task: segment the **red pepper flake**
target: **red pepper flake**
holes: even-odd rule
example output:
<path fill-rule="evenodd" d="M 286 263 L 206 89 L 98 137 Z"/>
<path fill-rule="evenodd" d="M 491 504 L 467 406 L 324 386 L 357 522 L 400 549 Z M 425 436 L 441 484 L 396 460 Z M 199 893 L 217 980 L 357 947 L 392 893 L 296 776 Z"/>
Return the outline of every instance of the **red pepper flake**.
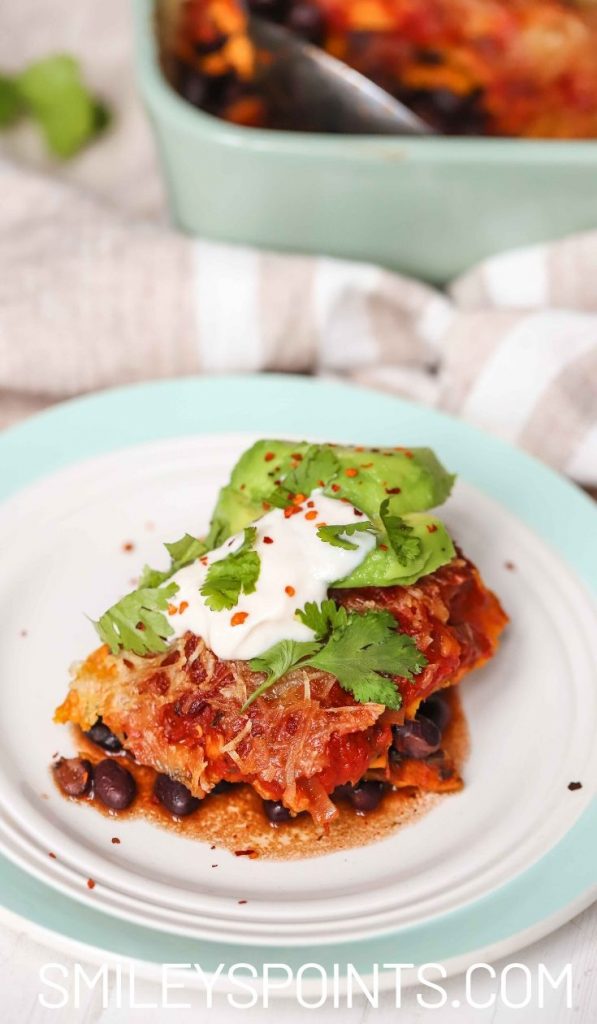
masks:
<path fill-rule="evenodd" d="M 295 452 L 296 453 L 291 453 L 291 457 L 292 459 L 298 461 L 296 462 L 300 462 L 303 460 L 303 456 L 301 453 Z"/>
<path fill-rule="evenodd" d="M 334 484 L 331 485 L 331 490 L 335 493 L 339 492 L 341 488 L 340 485 L 334 483 Z"/>
<path fill-rule="evenodd" d="M 310 500 L 307 503 L 307 507 L 310 508 L 314 508 L 315 506 L 315 505 L 314 501 Z"/>
<path fill-rule="evenodd" d="M 179 606 L 179 614 L 183 614 L 183 613 L 189 606 L 188 602 L 186 601 L 182 601 Z"/>
<path fill-rule="evenodd" d="M 240 611 L 232 615 L 230 622 L 232 626 L 240 625 L 244 623 L 248 617 L 249 613 L 247 612 Z"/>
<path fill-rule="evenodd" d="M 320 479 L 318 482 L 318 486 L 322 488 L 325 486 L 325 482 L 324 481 Z"/>
<path fill-rule="evenodd" d="M 294 515 L 299 514 L 302 510 L 301 508 L 293 505 L 284 508 L 284 517 L 287 519 Z"/>
<path fill-rule="evenodd" d="M 306 495 L 301 493 L 297 493 L 292 496 L 292 505 L 298 506 L 304 503 L 306 499 Z"/>
<path fill-rule="evenodd" d="M 264 536 L 263 539 L 263 543 L 266 544 L 270 544 L 274 543 L 274 542 L 272 538 L 268 536 Z"/>
<path fill-rule="evenodd" d="M 217 868 L 218 866 L 218 864 L 212 864 L 211 867 L 213 868 Z"/>
<path fill-rule="evenodd" d="M 94 888 L 96 884 L 95 881 L 91 878 L 90 877 L 87 881 L 87 886 L 90 890 Z"/>
<path fill-rule="evenodd" d="M 208 560 L 207 556 L 201 556 L 199 559 L 199 560 L 202 565 L 207 566 L 208 564 Z"/>
<path fill-rule="evenodd" d="M 325 527 L 328 525 L 325 521 L 321 521 L 316 524 L 317 528 L 320 528 Z"/>
<path fill-rule="evenodd" d="M 399 494 L 401 493 L 401 488 L 399 487 L 386 488 L 388 487 L 385 488 L 386 493 L 390 495 Z"/>
<path fill-rule="evenodd" d="M 384 544 L 380 544 L 379 546 L 380 550 L 385 551 L 389 550 L 388 549 L 388 546 Z"/>
<path fill-rule="evenodd" d="M 318 512 L 314 509 L 305 514 L 305 519 L 311 521 L 317 518 Z"/>
<path fill-rule="evenodd" d="M 263 501 L 262 503 L 262 507 L 264 511 L 268 511 L 271 509 L 271 505 L 268 501 Z"/>
<path fill-rule="evenodd" d="M 295 588 L 291 585 L 287 585 L 285 588 L 285 593 L 290 597 L 291 597 L 295 596 L 296 592 Z"/>
<path fill-rule="evenodd" d="M 123 551 L 128 553 L 133 551 L 135 548 L 134 542 L 128 541 L 124 543 L 123 542 L 122 549 Z"/>
<path fill-rule="evenodd" d="M 55 860 L 57 859 L 57 855 L 53 852 L 49 852 L 48 855 L 50 858 Z"/>
<path fill-rule="evenodd" d="M 363 512 L 360 510 L 354 507 L 353 512 L 356 517 L 361 517 L 363 516 Z"/>
<path fill-rule="evenodd" d="M 268 462 L 272 461 L 275 457 L 275 453 L 270 451 L 269 451 L 265 454 L 264 459 L 264 461 Z"/>
<path fill-rule="evenodd" d="M 245 490 L 246 486 L 246 484 L 245 483 L 241 483 L 239 487 L 240 490 Z"/>
<path fill-rule="evenodd" d="M 575 783 L 574 781 L 569 783 L 567 788 L 571 791 L 575 791 L 581 789 L 583 784 L 577 781 Z"/>
<path fill-rule="evenodd" d="M 239 905 L 242 905 L 247 904 L 248 901 L 245 899 L 243 900 L 239 900 L 237 901 Z"/>
<path fill-rule="evenodd" d="M 428 533 L 432 534 L 436 532 L 438 528 L 437 525 L 432 523 L 433 524 L 427 524 L 426 528 L 428 532 Z"/>
<path fill-rule="evenodd" d="M 362 464 L 361 463 L 361 468 L 364 469 L 368 469 L 372 467 L 373 466 L 373 462 L 368 462 L 370 463 Z"/>
<path fill-rule="evenodd" d="M 241 857 L 245 856 L 255 860 L 258 856 L 258 852 L 254 849 L 248 848 L 250 849 L 238 850 L 234 851 L 236 857 Z"/>
<path fill-rule="evenodd" d="M 362 446 L 357 446 L 353 449 L 357 452 L 362 452 L 366 449 Z"/>
<path fill-rule="evenodd" d="M 515 564 L 511 561 L 507 561 L 504 563 L 504 567 L 509 571 L 514 571 L 516 568 Z"/>
<path fill-rule="evenodd" d="M 350 478 L 355 478 L 358 474 L 358 469 L 354 467 L 347 467 L 345 470 L 345 475 Z"/>
<path fill-rule="evenodd" d="M 111 839 L 111 843 L 115 845 L 119 845 L 121 842 L 121 840 L 117 837 L 112 837 Z"/>
<path fill-rule="evenodd" d="M 167 609 L 168 614 L 172 616 L 173 615 L 177 614 L 178 610 L 177 606 L 172 604 L 168 604 Z"/>

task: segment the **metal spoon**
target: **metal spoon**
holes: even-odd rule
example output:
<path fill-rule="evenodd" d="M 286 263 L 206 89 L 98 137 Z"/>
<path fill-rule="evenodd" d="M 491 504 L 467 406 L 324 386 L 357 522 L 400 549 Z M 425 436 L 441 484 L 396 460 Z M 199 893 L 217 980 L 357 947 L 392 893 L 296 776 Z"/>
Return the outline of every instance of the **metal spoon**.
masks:
<path fill-rule="evenodd" d="M 317 132 L 351 134 L 426 135 L 435 133 L 428 124 L 384 90 L 359 73 L 317 47 L 306 42 L 281 26 L 251 14 L 248 20 L 248 35 L 258 51 L 257 78 L 260 89 L 267 95 L 269 109 L 276 127 Z"/>

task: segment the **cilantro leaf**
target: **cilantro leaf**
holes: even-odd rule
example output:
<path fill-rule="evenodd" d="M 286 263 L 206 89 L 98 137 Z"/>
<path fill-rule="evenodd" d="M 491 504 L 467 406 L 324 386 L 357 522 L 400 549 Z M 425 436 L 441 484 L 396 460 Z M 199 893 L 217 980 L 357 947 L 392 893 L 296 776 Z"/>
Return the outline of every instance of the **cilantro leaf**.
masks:
<path fill-rule="evenodd" d="M 190 535 L 185 533 L 179 541 L 166 543 L 165 546 L 172 559 L 172 571 L 176 571 L 194 561 L 207 551 L 207 546 L 203 541 Z"/>
<path fill-rule="evenodd" d="M 106 611 L 94 625 L 102 641 L 108 645 L 113 654 L 117 654 L 120 648 L 142 655 L 162 652 L 168 647 L 164 640 L 174 632 L 167 618 L 162 612 L 166 611 L 169 601 L 179 589 L 174 582 L 163 588 L 151 587 L 139 588 L 123 598 Z"/>
<path fill-rule="evenodd" d="M 240 711 L 243 712 L 276 682 L 306 657 L 316 652 L 319 648 L 319 644 L 314 641 L 301 642 L 289 640 L 283 640 L 274 645 L 260 656 L 253 659 L 248 663 L 253 672 L 266 672 L 266 680 L 251 694 Z"/>
<path fill-rule="evenodd" d="M 422 552 L 422 543 L 419 537 L 413 536 L 413 528 L 401 517 L 390 513 L 390 500 L 385 498 L 380 507 L 380 515 L 393 551 L 401 565 L 407 566 L 418 559 Z"/>
<path fill-rule="evenodd" d="M 342 688 L 350 692 L 357 701 L 381 703 L 392 709 L 398 709 L 401 704 L 401 696 L 393 681 L 386 676 L 399 676 L 410 679 L 422 669 L 427 662 L 411 637 L 397 632 L 395 619 L 386 612 L 369 611 L 361 614 L 349 613 L 346 627 L 336 630 L 319 652 L 309 658 L 304 664 L 327 672 L 336 677 Z"/>
<path fill-rule="evenodd" d="M 37 122 L 44 136 L 49 150 L 59 158 L 71 158 L 100 131 L 105 127 L 109 118 L 107 108 L 93 97 L 83 82 L 79 65 L 75 59 L 65 54 L 57 54 L 32 63 L 13 80 L 20 99 L 29 113 Z"/>
<path fill-rule="evenodd" d="M 326 638 L 333 630 L 343 628 L 347 625 L 348 614 L 344 606 L 339 606 L 332 600 L 326 599 L 319 606 L 314 602 L 307 602 L 303 610 L 297 610 L 296 614 L 300 621 L 315 633 L 316 639 L 321 640 Z"/>
<path fill-rule="evenodd" d="M 278 507 L 286 507 L 290 502 L 293 495 L 300 494 L 307 496 L 316 488 L 327 485 L 339 473 L 340 465 L 337 457 L 331 448 L 315 445 L 311 445 L 306 451 L 301 461 L 286 474 L 281 485 L 275 489 L 267 499 L 269 503 Z"/>
<path fill-rule="evenodd" d="M 373 524 L 369 521 L 361 521 L 349 524 L 329 525 L 322 526 L 317 529 L 317 534 L 320 539 L 334 546 L 349 550 L 356 550 L 358 545 L 346 539 L 348 537 L 358 532 L 374 531 Z"/>
<path fill-rule="evenodd" d="M 207 606 L 214 612 L 232 608 L 238 603 L 241 593 L 249 594 L 255 591 L 257 581 L 259 577 L 261 565 L 259 555 L 252 549 L 255 542 L 257 531 L 255 527 L 245 527 L 242 547 L 220 560 L 212 563 L 209 567 L 201 592 L 206 601 Z"/>
<path fill-rule="evenodd" d="M 146 565 L 143 570 L 139 584 L 139 588 L 159 586 L 180 569 L 190 564 L 206 552 L 207 548 L 205 543 L 189 534 L 185 534 L 179 541 L 164 544 L 171 557 L 171 564 L 168 570 L 156 570 Z"/>
<path fill-rule="evenodd" d="M 428 662 L 411 637 L 398 631 L 396 621 L 389 612 L 372 610 L 359 613 L 349 611 L 327 599 L 318 607 L 313 601 L 296 613 L 302 622 L 315 632 L 315 640 L 311 642 L 282 641 L 249 663 L 252 670 L 266 673 L 266 679 L 254 692 L 244 706 L 244 710 L 294 667 L 310 667 L 330 673 L 359 703 L 371 702 L 383 704 L 392 709 L 401 707 L 401 695 L 391 677 L 402 677 L 409 680 L 423 669 Z"/>

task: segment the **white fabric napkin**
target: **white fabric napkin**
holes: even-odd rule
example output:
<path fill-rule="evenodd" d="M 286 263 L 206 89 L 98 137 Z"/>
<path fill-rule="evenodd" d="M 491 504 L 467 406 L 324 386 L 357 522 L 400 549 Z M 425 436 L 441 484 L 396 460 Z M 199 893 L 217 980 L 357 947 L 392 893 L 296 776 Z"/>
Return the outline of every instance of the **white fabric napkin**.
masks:
<path fill-rule="evenodd" d="M 129 17 L 121 0 L 80 0 L 75 9 L 67 0 L 56 0 L 45 14 L 33 0 L 22 0 L 0 15 L 0 69 L 10 69 L 49 52 L 68 51 L 80 56 L 88 81 L 115 109 L 114 127 L 69 166 L 50 165 L 27 126 L 2 138 L 0 225 L 0 423 L 5 424 L 63 397 L 133 381 L 186 374 L 279 370 L 340 376 L 448 410 L 519 445 L 585 484 L 597 484 L 597 232 L 501 255 L 471 269 L 445 292 L 377 267 L 320 257 L 282 255 L 191 239 L 168 228 L 153 150 L 132 82 Z"/>

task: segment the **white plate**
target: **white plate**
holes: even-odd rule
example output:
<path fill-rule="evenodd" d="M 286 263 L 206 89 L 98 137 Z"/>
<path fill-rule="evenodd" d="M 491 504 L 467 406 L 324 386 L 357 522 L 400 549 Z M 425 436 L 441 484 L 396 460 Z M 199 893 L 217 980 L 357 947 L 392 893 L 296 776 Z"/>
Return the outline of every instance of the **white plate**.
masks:
<path fill-rule="evenodd" d="M 461 687 L 473 745 L 462 792 L 444 800 L 424 818 L 377 844 L 300 862 L 248 860 L 172 834 L 138 820 L 112 822 L 89 808 L 65 801 L 55 792 L 47 770 L 53 753 L 72 750 L 68 731 L 52 723 L 53 708 L 64 698 L 70 663 L 88 653 L 96 637 L 84 614 L 95 617 L 127 588 L 143 563 L 164 561 L 161 541 L 204 529 L 218 489 L 250 436 L 227 435 L 156 442 L 122 451 L 68 468 L 20 492 L 0 509 L 0 611 L 4 638 L 0 653 L 0 837 L 2 850 L 22 867 L 72 897 L 135 923 L 197 938 L 269 945 L 322 944 L 361 938 L 413 925 L 481 898 L 533 864 L 561 839 L 589 804 L 590 786 L 570 793 L 568 782 L 594 776 L 597 715 L 594 642 L 597 620 L 586 591 L 561 559 L 508 511 L 460 480 L 443 513 L 454 535 L 500 596 L 513 621 L 496 659 Z M 134 552 L 123 552 L 125 541 L 134 541 Z M 116 828 L 122 844 L 110 844 Z M 97 884 L 91 892 L 86 883 L 90 876 Z"/>

